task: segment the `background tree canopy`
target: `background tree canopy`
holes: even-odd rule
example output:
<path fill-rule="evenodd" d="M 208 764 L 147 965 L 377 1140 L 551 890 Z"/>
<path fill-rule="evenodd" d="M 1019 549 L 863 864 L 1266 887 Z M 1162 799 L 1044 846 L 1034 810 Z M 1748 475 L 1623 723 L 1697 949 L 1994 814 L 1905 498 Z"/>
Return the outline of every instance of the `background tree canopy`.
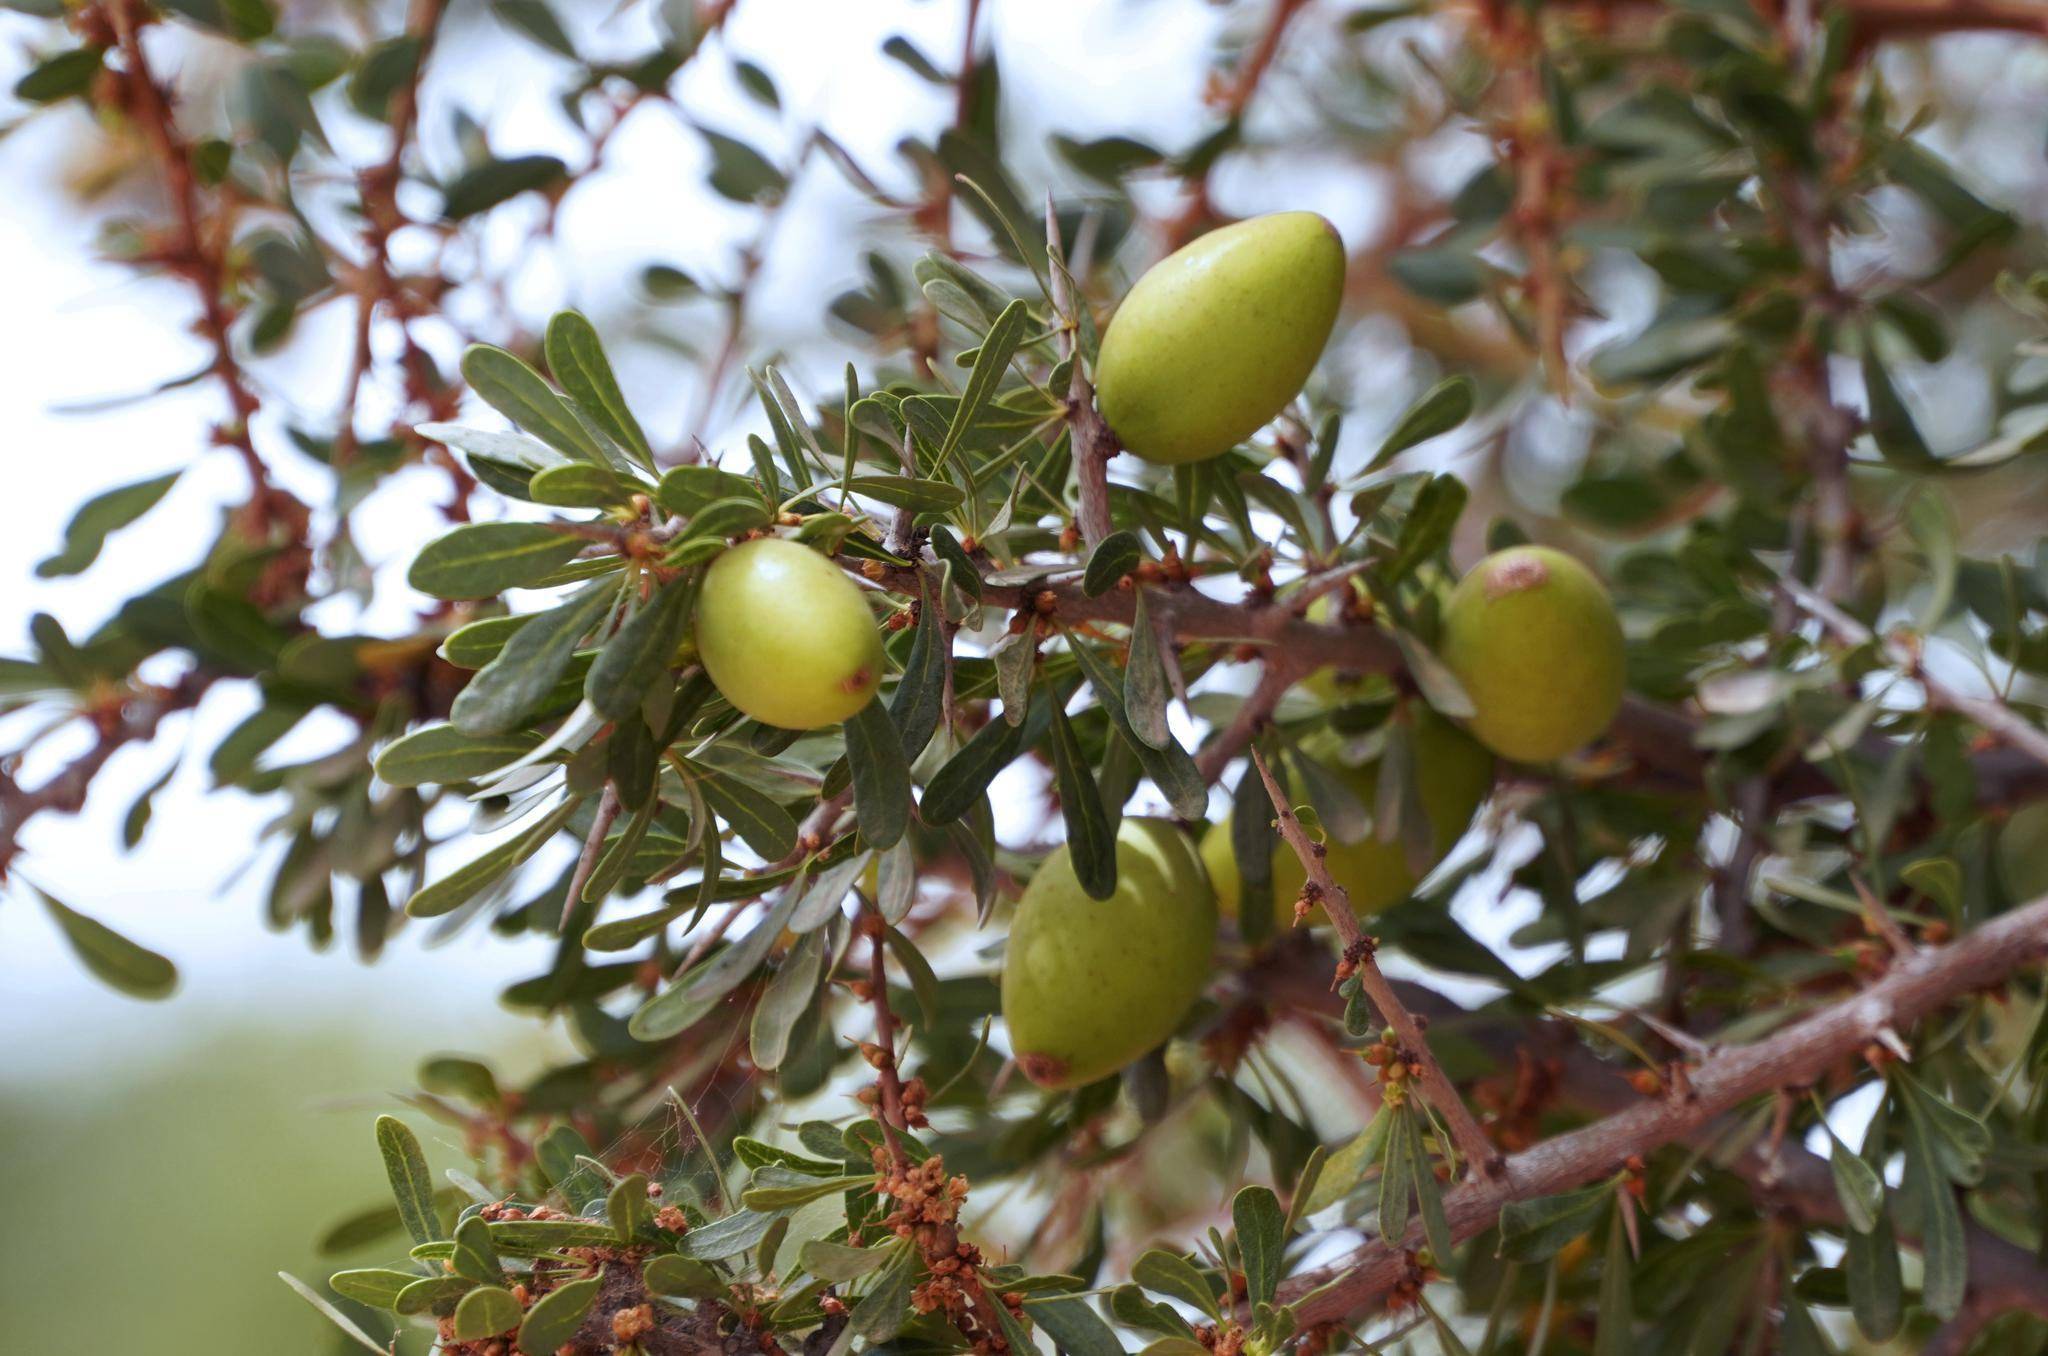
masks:
<path fill-rule="evenodd" d="M 239 467 L 236 502 L 90 632 L 35 615 L 31 651 L 0 661 L 0 875 L 106 984 L 145 999 L 174 989 L 176 965 L 63 901 L 91 864 L 31 852 L 32 825 L 89 804 L 111 759 L 177 735 L 210 693 L 255 693 L 254 713 L 198 757 L 219 789 L 274 806 L 263 923 L 372 962 L 398 927 L 544 939 L 551 962 L 505 973 L 504 1003 L 572 1032 L 577 1057 L 516 1083 L 474 1058 L 435 1057 L 394 1107 L 463 1141 L 473 1161 L 436 1178 L 405 1120 L 374 1119 L 390 1202 L 333 1201 L 306 1229 L 385 1263 L 288 1281 L 357 1347 L 432 1339 L 446 1353 L 942 1350 L 1108 1352 L 2048 1352 L 2048 736 L 2040 722 L 2048 601 L 2037 460 L 2048 443 L 2047 13 L 2025 0 L 1386 5 L 1250 0 L 1225 7 L 1202 123 L 1166 135 L 1120 122 L 1117 88 L 1086 109 L 1048 106 L 978 0 L 961 0 L 949 51 L 890 36 L 881 51 L 936 96 L 877 144 L 802 112 L 775 49 L 809 42 L 800 11 L 763 47 L 734 42 L 741 4 L 0 0 L 36 18 L 23 117 L 80 117 L 79 188 L 118 188 L 102 247 L 179 284 L 203 364 L 126 383 L 213 394 L 190 458 Z M 606 158 L 656 125 L 748 243 L 707 252 L 699 220 L 638 221 Z M 90 498 L 36 575 L 77 576 L 175 489 L 178 471 Z M 577 296 L 562 220 L 597 192 L 618 236 L 673 241 L 631 280 Z M 759 317 L 789 239 L 861 258 L 786 326 Z M 1133 2 L 1123 34 L 1164 43 L 1184 13 Z M 125 847 L 144 838 L 158 784 L 125 811 Z M 309 726 L 334 735 L 314 758 L 278 752 Z"/>

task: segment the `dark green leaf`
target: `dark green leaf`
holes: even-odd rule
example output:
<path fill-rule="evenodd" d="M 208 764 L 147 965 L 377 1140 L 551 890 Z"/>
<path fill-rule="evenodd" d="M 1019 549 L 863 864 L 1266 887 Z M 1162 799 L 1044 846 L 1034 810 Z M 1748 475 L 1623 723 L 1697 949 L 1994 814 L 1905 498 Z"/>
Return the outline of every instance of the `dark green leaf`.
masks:
<path fill-rule="evenodd" d="M 404 911 L 411 917 L 434 917 L 449 913 L 502 879 L 546 844 L 571 816 L 579 802 L 572 797 L 530 826 L 413 894 Z"/>
<path fill-rule="evenodd" d="M 902 735 L 886 708 L 873 700 L 843 724 L 857 819 L 864 844 L 879 851 L 893 846 L 907 830 L 911 812 L 912 783 Z"/>
<path fill-rule="evenodd" d="M 515 729 L 549 696 L 566 673 L 578 646 L 609 611 L 616 596 L 616 585 L 602 580 L 525 624 L 509 639 L 496 658 L 476 673 L 451 705 L 451 722 L 464 733 L 496 735 Z"/>
<path fill-rule="evenodd" d="M 1470 378 L 1460 375 L 1442 380 L 1403 414 L 1366 467 L 1367 471 L 1375 470 L 1406 449 L 1456 428 L 1471 414 L 1475 398 L 1475 388 Z"/>
<path fill-rule="evenodd" d="M 503 349 L 481 344 L 468 347 L 462 359 L 462 374 L 479 396 L 525 431 L 570 457 L 603 464 L 607 459 L 597 439 L 562 398 L 533 368 Z"/>
<path fill-rule="evenodd" d="M 36 577 L 49 578 L 80 574 L 96 560 L 109 534 L 139 519 L 165 495 L 178 478 L 179 472 L 172 473 L 104 492 L 81 505 L 67 524 L 63 548 L 35 566 Z"/>
<path fill-rule="evenodd" d="M 520 1324 L 524 1311 L 517 1298 L 507 1290 L 494 1285 L 483 1285 L 469 1291 L 457 1304 L 453 1320 L 454 1335 L 459 1339 L 473 1341 L 507 1332 Z"/>
<path fill-rule="evenodd" d="M 162 955 L 141 946 L 95 920 L 69 908 L 40 888 L 32 887 L 64 935 L 68 944 L 88 970 L 104 983 L 129 996 L 154 1000 L 168 997 L 178 984 L 177 966 Z"/>
<path fill-rule="evenodd" d="M 1098 900 L 1108 899 L 1115 892 L 1118 874 L 1115 836 L 1101 795 L 1078 740 L 1064 712 L 1062 701 L 1050 702 L 1052 752 L 1072 867 L 1086 894 Z"/>
<path fill-rule="evenodd" d="M 519 1326 L 518 1343 L 522 1351 L 552 1352 L 571 1341 L 600 1292 L 604 1276 L 599 1274 L 564 1283 L 536 1300 Z"/>
<path fill-rule="evenodd" d="M 435 1208 L 435 1196 L 425 1160 L 418 1141 L 410 1128 L 396 1118 L 387 1115 L 376 1118 L 375 1135 L 402 1222 L 416 1243 L 427 1243 L 446 1237 Z"/>
<path fill-rule="evenodd" d="M 1125 529 L 1113 533 L 1103 539 L 1091 552 L 1083 574 L 1082 585 L 1084 594 L 1091 597 L 1099 596 L 1111 589 L 1143 559 L 1142 543 L 1135 532 Z"/>
<path fill-rule="evenodd" d="M 1030 319 L 1028 308 L 1022 300 L 1014 300 L 1004 307 L 987 333 L 976 355 L 974 367 L 936 457 L 936 465 L 944 467 L 999 388 L 1010 362 L 1026 334 Z"/>
<path fill-rule="evenodd" d="M 548 325 L 545 344 L 548 365 L 556 381 L 606 433 L 646 469 L 656 469 L 652 448 L 624 398 L 596 330 L 588 319 L 574 310 L 557 313 Z"/>
<path fill-rule="evenodd" d="M 555 156 L 535 154 L 486 161 L 463 172 L 444 188 L 443 216 L 452 221 L 459 221 L 489 210 L 524 192 L 547 189 L 565 181 L 568 173 L 567 165 Z"/>
<path fill-rule="evenodd" d="M 585 678 L 585 698 L 598 712 L 616 723 L 636 716 L 657 680 L 665 677 L 687 625 L 694 588 L 690 578 L 676 578 L 661 586 L 624 622 L 600 650 Z"/>
<path fill-rule="evenodd" d="M 943 606 L 928 587 L 922 587 L 917 625 L 903 671 L 889 703 L 889 714 L 900 731 L 905 762 L 914 761 L 929 743 L 943 715 L 944 697 L 951 660 L 950 647 L 943 623 Z"/>
<path fill-rule="evenodd" d="M 1248 1298 L 1254 1303 L 1272 1303 L 1283 1269 L 1283 1256 L 1286 1240 L 1286 1217 L 1274 1193 L 1264 1186 L 1253 1185 L 1242 1188 L 1233 1199 L 1232 1214 L 1244 1267 Z"/>
<path fill-rule="evenodd" d="M 1610 1204 L 1614 1189 L 1612 1182 L 1604 1182 L 1574 1192 L 1508 1203 L 1500 1213 L 1500 1255 L 1519 1262 L 1544 1262 L 1555 1256 L 1563 1247 L 1590 1230 Z"/>
<path fill-rule="evenodd" d="M 540 741 L 528 734 L 470 735 L 446 723 L 417 728 L 387 745 L 375 760 L 376 775 L 389 785 L 399 787 L 468 782 L 504 767 L 531 752 Z"/>
<path fill-rule="evenodd" d="M 449 599 L 476 599 L 494 597 L 507 589 L 523 587 L 541 579 L 576 556 L 588 543 L 583 539 L 541 523 L 501 522 L 462 525 L 429 543 L 415 559 L 408 573 L 409 585 L 432 596 Z"/>

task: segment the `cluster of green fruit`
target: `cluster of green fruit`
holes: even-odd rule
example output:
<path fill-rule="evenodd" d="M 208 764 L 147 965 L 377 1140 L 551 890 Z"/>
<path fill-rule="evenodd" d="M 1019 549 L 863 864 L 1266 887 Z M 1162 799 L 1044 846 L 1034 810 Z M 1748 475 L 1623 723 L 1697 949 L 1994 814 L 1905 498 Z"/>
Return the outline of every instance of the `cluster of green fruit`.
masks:
<path fill-rule="evenodd" d="M 1462 728 L 1424 707 L 1411 718 L 1417 789 L 1430 826 L 1430 861 L 1415 864 L 1404 844 L 1375 837 L 1330 845 L 1327 866 L 1358 912 L 1371 915 L 1402 899 L 1464 833 L 1492 784 L 1494 755 L 1522 762 L 1550 762 L 1600 735 L 1618 711 L 1624 685 L 1623 641 L 1615 610 L 1600 581 L 1570 556 L 1531 545 L 1497 552 L 1476 565 L 1444 599 L 1440 653 L 1474 709 Z M 1096 371 L 1101 412 L 1126 448 L 1151 461 L 1180 464 L 1222 454 L 1271 421 L 1299 392 L 1327 342 L 1341 298 L 1345 257 L 1333 229 L 1313 213 L 1283 213 L 1224 227 L 1162 261 L 1132 288 L 1102 340 Z M 1234 916 L 1243 888 L 1228 820 L 1210 826 L 1199 848 L 1164 820 L 1125 819 L 1117 840 L 1118 888 L 1107 902 L 1088 897 L 1062 848 L 1035 875 L 1014 913 L 1001 987 L 1005 1019 L 1020 1066 L 1036 1083 L 1065 1088 L 1101 1078 L 1165 1040 L 1208 982 L 1218 907 Z M 696 609 L 695 652 L 718 689 L 740 711 L 771 726 L 809 730 L 847 720 L 874 698 L 885 665 L 879 632 L 863 592 L 826 558 L 797 543 L 764 536 L 722 554 L 708 571 Z M 1270 875 L 1277 922 L 1290 925 L 1306 879 L 1301 864 L 1276 840 Z M 1372 764 L 1343 773 L 1364 802 L 1372 801 L 1379 770 Z"/>

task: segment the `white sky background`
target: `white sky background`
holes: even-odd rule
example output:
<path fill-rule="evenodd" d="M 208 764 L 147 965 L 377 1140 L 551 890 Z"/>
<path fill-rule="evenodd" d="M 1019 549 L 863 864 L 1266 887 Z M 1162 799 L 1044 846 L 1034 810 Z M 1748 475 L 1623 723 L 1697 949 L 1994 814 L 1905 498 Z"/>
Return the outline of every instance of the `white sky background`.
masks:
<path fill-rule="evenodd" d="M 278 845 L 258 842 L 268 808 L 239 793 L 207 794 L 204 754 L 248 710 L 248 694 L 222 689 L 155 743 L 117 754 L 79 817 L 40 816 L 26 833 L 22 872 L 71 904 L 174 958 L 183 975 L 177 996 L 150 1006 L 111 993 L 82 971 L 40 908 L 19 889 L 0 896 L 0 1081 L 36 1081 L 86 1063 L 104 1078 L 108 1061 L 152 1059 L 170 1046 L 290 1007 L 296 1022 L 346 1015 L 492 1048 L 534 1039 L 535 1023 L 496 1008 L 514 946 L 477 928 L 430 952 L 418 927 L 401 934 L 374 967 L 262 929 L 260 898 Z M 192 311 L 187 289 L 99 259 L 93 245 L 101 221 L 52 188 L 94 139 L 76 111 L 39 115 L 0 141 L 0 179 L 10 195 L 0 219 L 0 289 L 11 319 L 0 331 L 0 443 L 9 478 L 0 519 L 0 653 L 25 652 L 29 616 L 48 610 L 76 635 L 98 625 L 134 585 L 183 567 L 211 540 L 219 505 L 237 503 L 245 484 L 232 453 L 193 454 L 224 405 L 211 382 L 112 410 L 67 414 L 66 407 L 136 393 L 199 365 L 203 350 L 181 327 Z M 1177 146 L 1208 125 L 1198 86 L 1221 17 L 1209 6 L 1177 0 L 992 0 L 983 17 L 1002 57 L 1006 102 L 1080 135 L 1127 130 Z M 565 301 L 617 316 L 642 265 L 665 260 L 712 279 L 730 274 L 733 249 L 753 237 L 753 217 L 703 188 L 699 145 L 665 108 L 646 107 L 614 142 L 605 173 L 573 190 L 561 217 L 564 250 L 523 277 L 514 302 L 534 321 Z M 878 53 L 887 35 L 902 31 L 945 66 L 958 50 L 958 4 L 747 0 L 718 42 L 771 68 L 784 97 L 784 128 L 821 124 L 871 167 L 896 172 L 892 146 L 906 125 L 929 129 L 947 114 L 947 97 Z M 575 162 L 548 93 L 559 71 L 527 44 L 474 30 L 444 49 L 466 58 L 455 78 L 444 61 L 433 74 L 491 129 L 500 153 L 560 149 Z M 800 202 L 784 215 L 753 311 L 761 347 L 817 335 L 823 297 L 857 277 L 856 242 L 832 236 L 834 213 L 808 214 Z M 143 521 L 115 536 L 91 571 L 75 580 L 36 581 L 32 566 L 56 547 L 72 510 L 94 492 L 185 465 L 174 493 Z M 292 367 L 265 366 L 269 392 L 321 411 L 340 374 L 345 305 L 322 310 L 294 339 Z M 356 526 L 365 551 L 395 585 L 411 552 L 438 529 L 439 481 L 422 476 L 414 504 L 388 493 Z M 773 121 L 739 91 L 714 48 L 702 56 L 682 84 L 688 111 L 708 124 L 771 141 Z M 630 396 L 650 402 L 655 428 L 680 429 L 689 382 L 644 360 L 623 372 Z M 157 802 L 147 838 L 133 854 L 119 851 L 119 823 L 131 799 L 167 766 L 182 742 L 192 754 Z M 0 15 L 0 90 L 25 70 L 32 25 Z M 80 744 L 53 739 L 26 772 L 31 784 Z M 1371 213 L 1354 186 L 1348 200 L 1314 203 L 1341 220 Z M 402 587 L 390 587 L 379 612 L 396 629 L 411 605 Z M 274 458 L 288 483 L 308 468 L 289 453 Z M 296 734 L 303 753 L 323 743 L 310 727 Z M 844 192 L 821 172 L 806 192 Z M 10 747 L 25 727 L 19 717 L 0 726 Z M 297 486 L 320 503 L 324 488 L 317 475 Z M 207 60 L 201 43 L 179 60 Z M 0 95 L 0 121 L 17 111 Z"/>

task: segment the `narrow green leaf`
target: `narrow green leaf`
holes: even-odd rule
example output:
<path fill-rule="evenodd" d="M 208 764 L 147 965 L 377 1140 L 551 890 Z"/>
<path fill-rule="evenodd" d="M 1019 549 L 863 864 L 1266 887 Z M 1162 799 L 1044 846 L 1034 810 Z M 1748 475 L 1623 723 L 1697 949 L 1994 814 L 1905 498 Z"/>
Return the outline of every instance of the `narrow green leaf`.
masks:
<path fill-rule="evenodd" d="M 652 448 L 622 394 L 595 327 L 581 313 L 571 310 L 557 313 L 548 324 L 545 342 L 546 360 L 555 379 L 598 425 L 647 470 L 656 469 Z"/>
<path fill-rule="evenodd" d="M 909 1318 L 911 1292 L 919 1268 L 916 1253 L 906 1245 L 899 1245 L 898 1255 L 883 1271 L 867 1294 L 852 1310 L 848 1317 L 848 1329 L 875 1344 L 886 1343 L 895 1337 Z"/>
<path fill-rule="evenodd" d="M 1090 597 L 1100 596 L 1110 590 L 1143 559 L 1142 543 L 1137 533 L 1125 528 L 1106 536 L 1091 552 L 1083 573 L 1082 584 L 1083 593 Z"/>
<path fill-rule="evenodd" d="M 441 1226 L 435 1207 L 435 1193 L 418 1140 L 409 1127 L 394 1117 L 383 1114 L 375 1122 L 375 1135 L 401 1219 L 416 1243 L 426 1243 L 447 1237 Z"/>
<path fill-rule="evenodd" d="M 1638 1349 L 1634 1343 L 1631 1284 L 1632 1263 L 1620 1206 L 1618 1201 L 1610 1227 L 1602 1266 L 1595 1347 L 1595 1356 L 1632 1356 Z"/>
<path fill-rule="evenodd" d="M 109 534 L 138 520 L 160 501 L 181 474 L 174 472 L 114 489 L 90 498 L 76 510 L 65 529 L 62 548 L 36 565 L 34 574 L 41 579 L 81 574 L 97 559 Z"/>
<path fill-rule="evenodd" d="M 544 523 L 495 522 L 461 525 L 428 544 L 413 561 L 408 573 L 408 584 L 422 592 L 443 599 L 477 599 L 494 597 L 506 590 L 530 585 L 571 560 L 589 543 Z"/>
<path fill-rule="evenodd" d="M 691 764 L 698 785 L 711 809 L 732 828 L 753 852 L 770 862 L 778 861 L 792 853 L 797 845 L 798 827 L 788 811 L 765 794 L 740 778 L 721 774 L 701 764 Z"/>
<path fill-rule="evenodd" d="M 1214 1294 L 1199 1270 L 1181 1255 L 1153 1248 L 1140 1256 L 1131 1265 L 1131 1279 L 1151 1292 L 1181 1301 L 1206 1313 L 1212 1321 L 1221 1321 L 1221 1311 Z"/>
<path fill-rule="evenodd" d="M 853 476 L 848 483 L 853 494 L 917 512 L 942 513 L 957 508 L 965 502 L 966 492 L 953 484 L 933 479 L 884 474 L 866 474 Z"/>
<path fill-rule="evenodd" d="M 1868 411 L 1868 429 L 1882 456 L 1888 461 L 1907 467 L 1924 469 L 1938 464 L 1904 401 L 1899 394 L 1889 372 L 1877 354 L 1873 335 L 1866 332 L 1862 365 Z"/>
<path fill-rule="evenodd" d="M 1168 718 L 1169 706 L 1173 695 L 1165 665 L 1170 661 L 1161 653 L 1157 629 L 1150 618 L 1146 590 L 1139 589 L 1136 596 L 1123 684 L 1123 701 L 1130 726 L 1138 738 L 1152 748 L 1163 750 L 1172 740 Z"/>
<path fill-rule="evenodd" d="M 1543 1262 L 1555 1256 L 1565 1245 L 1584 1235 L 1607 1209 L 1614 1189 L 1613 1182 L 1603 1182 L 1574 1192 L 1513 1202 L 1503 1208 L 1500 1219 L 1501 1256 L 1521 1262 Z"/>
<path fill-rule="evenodd" d="M 606 1215 L 612 1224 L 620 1245 L 630 1247 L 641 1232 L 652 1227 L 653 1217 L 648 1191 L 648 1180 L 644 1173 L 633 1173 L 621 1178 L 613 1187 L 606 1198 Z"/>
<path fill-rule="evenodd" d="M 911 812 L 912 783 L 902 734 L 881 703 L 872 701 L 844 723 L 848 765 L 851 772 L 857 821 L 864 844 L 872 849 L 885 850 L 895 844 L 907 830 Z"/>
<path fill-rule="evenodd" d="M 288 1273 L 280 1271 L 278 1275 L 292 1290 L 357 1344 L 381 1356 L 387 1356 L 388 1349 L 375 1341 L 352 1320 L 338 1310 L 321 1294 Z"/>
<path fill-rule="evenodd" d="M 501 734 L 516 728 L 554 689 L 566 673 L 580 643 L 601 622 L 616 597 L 616 583 L 607 579 L 593 584 L 552 610 L 539 615 L 512 635 L 496 658 L 476 673 L 451 705 L 451 722 L 459 729 L 470 734 Z"/>
<path fill-rule="evenodd" d="M 1839 1140 L 1831 1136 L 1832 1147 L 1829 1161 L 1837 1194 L 1850 1227 L 1860 1233 L 1869 1233 L 1876 1227 L 1884 1207 L 1884 1187 L 1874 1169 Z"/>
<path fill-rule="evenodd" d="M 1458 375 L 1439 382 L 1401 416 L 1365 469 L 1370 473 L 1407 449 L 1456 428 L 1470 415 L 1474 405 L 1475 389 L 1470 377 Z"/>
<path fill-rule="evenodd" d="M 715 1297 L 726 1292 L 727 1287 L 717 1272 L 703 1261 L 672 1254 L 660 1254 L 649 1259 L 643 1268 L 643 1282 L 651 1292 L 660 1295 L 702 1299 Z"/>
<path fill-rule="evenodd" d="M 395 1309 L 398 1293 L 421 1278 L 418 1273 L 385 1269 L 362 1269 L 334 1273 L 329 1279 L 328 1286 L 343 1298 L 382 1309 Z"/>
<path fill-rule="evenodd" d="M 501 879 L 539 850 L 569 820 L 580 800 L 572 797 L 532 825 L 415 893 L 404 908 L 409 917 L 434 917 L 449 913 Z"/>
<path fill-rule="evenodd" d="M 668 671 L 688 621 L 689 607 L 695 592 L 693 579 L 676 578 L 657 588 L 603 645 L 585 678 L 585 697 L 598 712 L 616 723 L 636 717 L 655 682 Z"/>
<path fill-rule="evenodd" d="M 943 607 L 929 588 L 921 585 L 918 621 L 902 675 L 892 695 L 888 712 L 900 732 L 905 762 L 914 761 L 930 741 L 942 717 L 946 682 L 951 662 L 950 646 L 943 625 Z"/>
<path fill-rule="evenodd" d="M 1411 1150 L 1409 1142 L 1417 1134 L 1414 1112 L 1403 1109 L 1395 1112 L 1391 1121 L 1382 1164 L 1377 1220 L 1380 1237 L 1390 1246 L 1400 1248 L 1408 1225 L 1410 1201 L 1413 1194 L 1416 1154 Z"/>
<path fill-rule="evenodd" d="M 83 965 L 104 984 L 132 997 L 153 1000 L 169 997 L 178 983 L 178 969 L 169 959 L 126 938 L 109 927 L 68 907 L 38 887 L 31 886 Z"/>
<path fill-rule="evenodd" d="M 385 747 L 374 760 L 378 778 L 395 787 L 413 787 L 430 784 L 445 785 L 470 781 L 517 761 L 539 745 L 539 738 L 527 734 L 471 735 L 445 723 L 416 728 Z"/>
<path fill-rule="evenodd" d="M 926 824 L 941 825 L 956 822 L 971 809 L 992 782 L 1044 728 L 1048 718 L 1042 701 L 1032 712 L 1036 729 L 1002 720 L 990 720 L 979 729 L 932 778 L 927 785 L 920 804 L 920 816 Z"/>
<path fill-rule="evenodd" d="M 600 444 L 563 398 L 530 366 L 502 348 L 479 344 L 466 349 L 461 362 L 462 374 L 479 396 L 523 430 L 570 457 L 602 463 L 608 460 Z"/>
<path fill-rule="evenodd" d="M 1088 1302 L 1079 1297 L 1057 1296 L 1027 1299 L 1024 1307 L 1028 1318 L 1068 1356 L 1125 1356 L 1124 1350 L 1113 1331 Z"/>
<path fill-rule="evenodd" d="M 1232 1215 L 1245 1273 L 1248 1298 L 1255 1304 L 1272 1302 L 1283 1270 L 1287 1218 L 1274 1193 L 1264 1186 L 1250 1185 L 1239 1190 L 1232 1202 Z"/>
<path fill-rule="evenodd" d="M 755 1006 L 749 1029 L 749 1053 L 755 1067 L 772 1072 L 786 1059 L 791 1034 L 816 997 L 824 963 L 823 929 L 802 933 Z"/>
<path fill-rule="evenodd" d="M 1050 703 L 1052 752 L 1071 861 L 1077 878 L 1090 898 L 1106 900 L 1115 892 L 1118 874 L 1115 837 L 1099 789 L 1061 703 L 1057 698 Z"/>
<path fill-rule="evenodd" d="M 468 1292 L 457 1304 L 453 1320 L 454 1335 L 460 1340 L 475 1341 L 510 1331 L 520 1324 L 524 1311 L 517 1298 L 509 1291 L 494 1285 L 482 1285 Z"/>
<path fill-rule="evenodd" d="M 999 388 L 1010 363 L 1025 336 L 1030 319 L 1028 306 L 1020 299 L 1011 301 L 997 317 L 979 347 L 972 372 L 936 457 L 937 465 L 944 467 Z"/>
<path fill-rule="evenodd" d="M 570 1342 L 598 1297 L 603 1279 L 602 1273 L 566 1283 L 540 1297 L 527 1312 L 519 1327 L 518 1344 L 522 1351 L 551 1353 Z"/>

